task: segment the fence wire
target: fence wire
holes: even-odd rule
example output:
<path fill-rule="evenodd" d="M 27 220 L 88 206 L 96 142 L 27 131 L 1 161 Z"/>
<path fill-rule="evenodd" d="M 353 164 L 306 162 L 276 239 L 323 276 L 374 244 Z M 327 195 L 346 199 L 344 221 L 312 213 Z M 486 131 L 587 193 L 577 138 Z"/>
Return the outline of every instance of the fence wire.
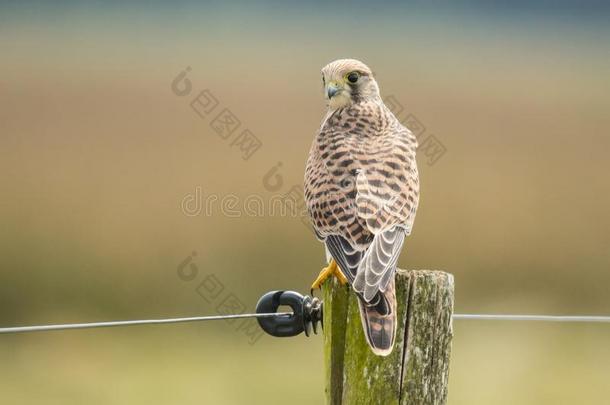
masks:
<path fill-rule="evenodd" d="M 82 323 L 26 326 L 8 327 L 0 328 L 0 334 L 52 331 L 78 329 L 84 329 L 143 325 L 152 325 L 220 320 L 247 318 L 263 318 L 291 316 L 292 312 L 280 312 L 276 313 L 256 313 L 190 317 L 159 319 L 134 320 Z M 610 323 L 610 316 L 588 316 L 584 315 L 570 316 L 536 315 L 513 315 L 491 314 L 453 314 L 452 319 L 456 320 L 509 321 L 526 321 L 555 322 L 604 323 Z"/>

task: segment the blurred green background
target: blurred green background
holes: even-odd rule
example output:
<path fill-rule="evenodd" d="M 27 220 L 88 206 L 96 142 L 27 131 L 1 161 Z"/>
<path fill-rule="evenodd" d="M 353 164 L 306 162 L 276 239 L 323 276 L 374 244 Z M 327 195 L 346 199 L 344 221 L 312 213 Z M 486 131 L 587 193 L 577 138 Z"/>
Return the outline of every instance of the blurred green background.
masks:
<path fill-rule="evenodd" d="M 323 248 L 297 217 L 226 215 L 215 205 L 210 212 L 183 211 L 182 204 L 200 188 L 204 198 L 234 195 L 240 202 L 256 194 L 265 200 L 301 186 L 306 155 L 324 111 L 319 69 L 334 58 L 353 57 L 365 61 L 375 71 L 384 97 L 392 95 L 426 128 L 421 140 L 433 134 L 447 151 L 432 166 L 419 154 L 422 197 L 414 229 L 401 258 L 401 267 L 449 270 L 456 277 L 456 312 L 489 313 L 610 314 L 610 212 L 609 152 L 610 54 L 608 11 L 602 2 L 436 2 L 434 6 L 422 2 L 252 3 L 112 3 L 67 1 L 4 3 L 0 6 L 0 267 L 0 326 L 215 314 L 225 297 L 237 298 L 249 312 L 262 293 L 277 288 L 305 291 L 324 262 Z M 320 404 L 323 399 L 323 365 L 321 337 L 279 339 L 263 336 L 255 342 L 237 324 L 217 323 L 0 336 L 0 388 L 2 402 L 20 404 L 136 404 L 140 403 L 221 404 Z M 596 404 L 606 402 L 610 392 L 610 327 L 591 324 L 529 324 L 458 321 L 455 325 L 449 404 Z M 226 106 L 263 144 L 247 161 L 237 146 L 215 134 L 209 123 Z M 205 88 L 220 102 L 214 113 L 201 119 L 188 104 Z M 192 92 L 186 96 L 175 95 L 171 81 L 188 66 Z M 218 298 L 205 300 L 198 286 L 212 275 L 224 288 Z M 277 163 L 282 184 L 274 191 L 262 180 Z M 178 267 L 186 263 L 195 278 L 187 282 L 179 277 Z"/>

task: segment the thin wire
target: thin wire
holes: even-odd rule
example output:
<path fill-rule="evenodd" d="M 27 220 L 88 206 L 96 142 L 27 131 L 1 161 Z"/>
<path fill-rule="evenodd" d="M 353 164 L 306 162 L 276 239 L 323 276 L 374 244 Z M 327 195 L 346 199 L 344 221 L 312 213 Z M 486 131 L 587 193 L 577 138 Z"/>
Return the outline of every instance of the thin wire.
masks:
<path fill-rule="evenodd" d="M 178 323 L 247 318 L 263 318 L 287 316 L 294 315 L 290 312 L 281 312 L 277 313 L 260 313 L 206 316 L 162 319 L 115 321 L 87 323 L 44 325 L 12 327 L 0 328 L 0 334 L 64 330 L 127 326 Z M 453 314 L 452 318 L 455 320 L 487 320 L 510 321 L 532 321 L 555 322 L 571 322 L 610 323 L 610 316 L 562 316 L 540 315 L 509 315 L 487 314 Z"/>
<path fill-rule="evenodd" d="M 610 316 L 561 316 L 539 315 L 507 315 L 485 314 L 453 314 L 453 319 L 458 320 L 488 320 L 511 321 L 532 321 L 555 322 L 587 322 L 606 323 L 610 323 Z"/>
<path fill-rule="evenodd" d="M 116 321 L 87 323 L 67 324 L 44 325 L 30 326 L 10 327 L 0 328 L 0 334 L 17 333 L 45 331 L 52 331 L 74 329 L 82 329 L 140 325 L 165 324 L 204 321 L 229 319 L 250 318 L 263 318 L 292 315 L 292 312 L 279 312 L 277 313 L 256 313 L 228 315 L 189 317 L 162 319 L 138 320 Z"/>

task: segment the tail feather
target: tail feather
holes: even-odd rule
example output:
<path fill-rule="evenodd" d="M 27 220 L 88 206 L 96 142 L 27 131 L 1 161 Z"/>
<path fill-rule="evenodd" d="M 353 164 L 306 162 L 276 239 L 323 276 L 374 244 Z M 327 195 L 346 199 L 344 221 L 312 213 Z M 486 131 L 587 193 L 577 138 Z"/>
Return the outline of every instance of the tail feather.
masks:
<path fill-rule="evenodd" d="M 361 318 L 365 336 L 374 353 L 381 356 L 388 356 L 392 351 L 395 339 L 397 322 L 396 321 L 396 301 L 394 280 L 392 279 L 388 284 L 385 292 L 378 291 L 379 299 L 374 299 L 373 302 L 378 301 L 374 304 L 366 303 L 359 295 L 358 300 Z"/>

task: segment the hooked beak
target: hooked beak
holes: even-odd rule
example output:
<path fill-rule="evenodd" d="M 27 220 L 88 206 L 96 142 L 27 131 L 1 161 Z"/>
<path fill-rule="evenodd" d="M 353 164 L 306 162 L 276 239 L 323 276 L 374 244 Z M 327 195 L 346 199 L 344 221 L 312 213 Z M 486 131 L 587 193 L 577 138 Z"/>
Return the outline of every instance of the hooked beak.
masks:
<path fill-rule="evenodd" d="M 332 99 L 331 98 L 342 90 L 340 86 L 336 83 L 334 82 L 330 82 L 332 83 L 329 83 L 326 89 L 328 99 Z"/>

